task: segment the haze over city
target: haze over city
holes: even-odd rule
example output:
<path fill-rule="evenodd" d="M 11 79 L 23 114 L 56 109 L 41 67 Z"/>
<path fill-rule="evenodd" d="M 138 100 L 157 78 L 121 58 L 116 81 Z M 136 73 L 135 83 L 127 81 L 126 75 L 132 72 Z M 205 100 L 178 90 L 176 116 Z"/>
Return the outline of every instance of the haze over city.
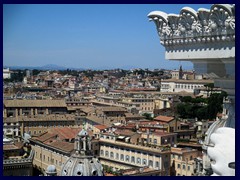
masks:
<path fill-rule="evenodd" d="M 150 4 L 137 5 L 139 4 L 129 5 L 124 4 L 118 5 L 90 5 L 86 4 L 70 5 L 28 5 L 24 4 L 20 5 L 9 5 L 3 5 L 3 66 L 43 66 L 49 64 L 53 64 L 66 67 L 102 69 L 121 68 L 127 69 L 134 68 L 148 68 L 152 69 L 157 68 L 175 69 L 182 65 L 184 69 L 193 69 L 192 63 L 188 62 L 169 61 L 165 60 L 164 53 L 164 47 L 160 45 L 156 29 L 148 20 L 147 15 L 152 10 L 164 9 L 165 13 L 178 13 L 180 9 L 190 5 L 180 4 L 174 4 L 170 5 L 162 4 Z M 197 11 L 200 8 L 210 8 L 212 4 L 191 4 L 190 6 Z"/>

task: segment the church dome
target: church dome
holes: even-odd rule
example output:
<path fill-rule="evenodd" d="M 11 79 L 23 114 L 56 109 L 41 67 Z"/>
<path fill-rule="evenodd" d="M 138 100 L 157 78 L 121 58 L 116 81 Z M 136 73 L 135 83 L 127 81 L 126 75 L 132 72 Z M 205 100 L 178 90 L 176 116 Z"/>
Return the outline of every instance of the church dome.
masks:
<path fill-rule="evenodd" d="M 49 165 L 46 170 L 46 174 L 49 176 L 53 176 L 57 174 L 57 171 L 55 166 L 53 165 Z"/>
<path fill-rule="evenodd" d="M 74 155 L 68 159 L 62 168 L 61 175 L 62 176 L 103 176 L 103 168 L 99 160 L 96 158 L 89 156 L 90 157 L 84 156 L 86 157 L 81 157 L 81 155 Z"/>
<path fill-rule="evenodd" d="M 61 170 L 61 176 L 102 176 L 104 175 L 103 170 L 103 168 L 99 160 L 92 155 L 92 141 L 91 143 L 92 138 L 89 135 L 87 131 L 83 128 L 78 134 L 75 139 L 74 147 L 75 151 L 75 153 L 71 155 L 71 157 L 66 161 Z"/>

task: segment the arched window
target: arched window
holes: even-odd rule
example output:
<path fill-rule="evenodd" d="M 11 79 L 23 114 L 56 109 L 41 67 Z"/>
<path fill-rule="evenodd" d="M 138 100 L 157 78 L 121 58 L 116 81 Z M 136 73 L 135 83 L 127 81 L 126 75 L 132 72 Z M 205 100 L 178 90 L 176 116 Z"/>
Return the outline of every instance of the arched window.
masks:
<path fill-rule="evenodd" d="M 105 156 L 108 157 L 109 156 L 109 152 L 107 151 L 105 151 Z"/>
<path fill-rule="evenodd" d="M 119 153 L 116 153 L 116 159 L 119 159 Z"/>
<path fill-rule="evenodd" d="M 129 155 L 126 155 L 125 159 L 127 163 L 128 161 L 129 163 Z"/>
<path fill-rule="evenodd" d="M 143 163 L 142 161 L 143 165 L 147 165 L 147 160 L 145 159 L 143 159 Z"/>
<path fill-rule="evenodd" d="M 135 163 L 135 157 L 133 155 L 131 158 L 131 162 L 134 163 Z"/>
<path fill-rule="evenodd" d="M 149 167 L 153 167 L 153 161 L 151 160 L 149 160 Z"/>
<path fill-rule="evenodd" d="M 141 159 L 139 158 L 137 158 L 137 164 L 141 164 Z"/>
<path fill-rule="evenodd" d="M 110 152 L 110 157 L 113 158 L 114 158 L 114 153 L 112 152 Z"/>
<path fill-rule="evenodd" d="M 121 153 L 120 160 L 124 161 L 124 155 L 122 154 Z"/>

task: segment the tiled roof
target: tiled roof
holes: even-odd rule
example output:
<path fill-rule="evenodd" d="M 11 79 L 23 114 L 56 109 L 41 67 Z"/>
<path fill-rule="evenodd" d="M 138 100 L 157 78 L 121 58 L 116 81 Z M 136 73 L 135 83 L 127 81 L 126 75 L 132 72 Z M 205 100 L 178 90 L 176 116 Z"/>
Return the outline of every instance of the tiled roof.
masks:
<path fill-rule="evenodd" d="M 19 147 L 13 144 L 5 144 L 7 145 L 3 145 L 3 150 L 17 150 L 22 148 L 20 147 Z"/>
<path fill-rule="evenodd" d="M 77 128 L 63 127 L 58 128 L 58 127 L 56 128 L 51 128 L 48 132 L 53 134 L 57 134 L 61 140 L 66 139 L 71 139 L 75 138 L 78 133 L 80 132 L 81 128 Z"/>
<path fill-rule="evenodd" d="M 98 129 L 103 130 L 109 127 L 106 126 L 104 125 L 94 125 L 94 127 Z"/>
<path fill-rule="evenodd" d="M 72 143 L 61 141 L 55 141 L 53 142 L 49 145 L 54 147 L 54 148 L 69 152 L 73 151 L 74 149 L 74 143 Z"/>
<path fill-rule="evenodd" d="M 156 121 L 169 122 L 175 119 L 173 118 L 175 117 L 164 116 L 160 115 L 154 118 L 155 122 Z"/>
<path fill-rule="evenodd" d="M 4 100 L 4 106 L 7 107 L 66 107 L 66 105 L 65 100 Z"/>
<path fill-rule="evenodd" d="M 54 133 L 46 133 L 38 137 L 32 138 L 37 140 L 43 142 L 44 142 L 56 136 L 58 134 Z"/>
<path fill-rule="evenodd" d="M 119 107 L 102 107 L 101 110 L 105 112 L 108 111 L 124 111 L 125 113 L 126 109 L 125 108 Z"/>

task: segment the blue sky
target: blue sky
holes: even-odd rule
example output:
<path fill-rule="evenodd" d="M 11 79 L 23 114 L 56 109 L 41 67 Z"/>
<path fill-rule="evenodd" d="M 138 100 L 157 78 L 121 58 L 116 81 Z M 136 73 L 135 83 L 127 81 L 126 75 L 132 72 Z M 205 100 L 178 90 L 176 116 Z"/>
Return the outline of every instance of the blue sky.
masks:
<path fill-rule="evenodd" d="M 48 64 L 54 64 L 67 67 L 90 68 L 121 68 L 125 67 L 154 68 L 164 68 L 171 69 L 178 68 L 180 64 L 186 69 L 192 69 L 192 63 L 165 60 L 163 47 L 160 43 L 154 23 L 148 21 L 147 14 L 152 11 L 156 10 L 163 11 L 167 13 L 174 13 L 178 14 L 183 7 L 189 6 L 196 10 L 199 8 L 210 8 L 212 4 L 194 4 L 190 5 L 184 4 L 149 4 L 104 5 L 103 4 L 95 5 L 89 5 L 85 4 L 73 5 L 69 5 L 65 4 L 61 5 L 52 4 L 42 5 L 26 5 L 28 4 L 14 5 L 9 4 L 3 6 L 3 66 L 42 66 Z"/>

